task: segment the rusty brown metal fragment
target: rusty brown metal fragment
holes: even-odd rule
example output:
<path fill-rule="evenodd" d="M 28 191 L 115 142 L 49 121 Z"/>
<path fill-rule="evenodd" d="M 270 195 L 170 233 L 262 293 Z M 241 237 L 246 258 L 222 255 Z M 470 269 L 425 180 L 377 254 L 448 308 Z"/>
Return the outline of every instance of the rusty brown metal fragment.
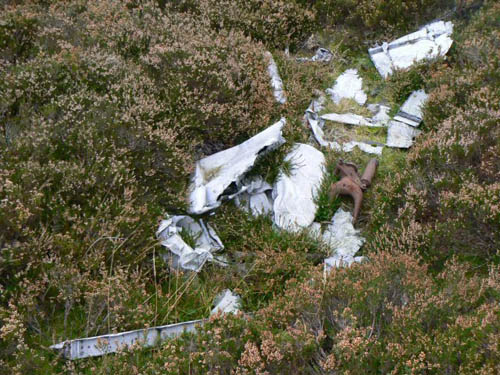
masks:
<path fill-rule="evenodd" d="M 330 196 L 333 198 L 340 194 L 345 195 L 349 195 L 354 199 L 354 204 L 353 223 L 355 223 L 359 214 L 363 197 L 363 193 L 360 186 L 356 183 L 349 177 L 346 176 L 336 183 L 331 186 Z"/>
<path fill-rule="evenodd" d="M 368 163 L 361 177 L 361 183 L 366 187 L 361 187 L 364 189 L 368 188 L 371 184 L 371 182 L 376 172 L 376 170 L 378 166 L 378 160 L 374 158 L 372 158 Z"/>
<path fill-rule="evenodd" d="M 345 162 L 340 159 L 336 166 L 335 173 L 340 175 L 341 179 L 336 183 L 331 185 L 330 192 L 330 199 L 333 200 L 338 194 L 352 196 L 354 202 L 353 223 L 356 223 L 360 211 L 363 198 L 363 191 L 367 189 L 370 186 L 378 165 L 378 160 L 374 158 L 368 162 L 362 176 L 359 175 L 357 166 L 351 163 Z"/>

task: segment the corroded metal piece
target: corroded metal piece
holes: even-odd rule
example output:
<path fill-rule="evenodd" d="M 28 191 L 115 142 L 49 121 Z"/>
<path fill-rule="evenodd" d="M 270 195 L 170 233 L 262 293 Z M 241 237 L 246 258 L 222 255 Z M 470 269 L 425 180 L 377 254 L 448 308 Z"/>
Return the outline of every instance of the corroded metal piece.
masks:
<path fill-rule="evenodd" d="M 363 193 L 360 186 L 356 183 L 349 177 L 346 176 L 332 186 L 330 193 L 330 197 L 333 198 L 340 194 L 345 195 L 349 195 L 354 199 L 354 203 L 353 224 L 357 221 L 363 197 Z"/>
<path fill-rule="evenodd" d="M 376 172 L 376 170 L 378 166 L 378 160 L 374 158 L 372 158 L 368 163 L 361 177 L 361 183 L 365 186 L 361 188 L 365 189 L 368 188 L 371 184 L 371 182 Z"/>
<path fill-rule="evenodd" d="M 359 175 L 357 166 L 352 163 L 342 161 L 344 160 L 339 160 L 336 167 L 335 172 L 336 174 L 340 175 L 341 178 L 348 177 L 358 185 L 361 186 L 361 181 Z"/>
<path fill-rule="evenodd" d="M 361 177 L 358 172 L 357 166 L 351 163 L 347 163 L 340 159 L 335 170 L 336 174 L 340 175 L 341 179 L 336 183 L 331 185 L 330 192 L 330 199 L 333 200 L 338 194 L 349 195 L 353 198 L 354 202 L 353 223 L 356 223 L 360 210 L 363 198 L 363 190 L 366 190 L 370 186 L 378 165 L 378 160 L 373 158 L 368 163 Z"/>

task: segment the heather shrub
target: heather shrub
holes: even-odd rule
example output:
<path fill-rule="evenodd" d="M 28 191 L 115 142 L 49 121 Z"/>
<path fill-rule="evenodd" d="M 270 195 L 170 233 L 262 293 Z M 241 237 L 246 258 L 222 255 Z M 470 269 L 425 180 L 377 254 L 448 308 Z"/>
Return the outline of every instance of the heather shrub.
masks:
<path fill-rule="evenodd" d="M 428 73 L 429 69 L 429 63 L 426 62 L 422 64 L 418 64 L 410 69 L 397 71 L 387 79 L 387 90 L 392 102 L 399 106 L 403 104 L 413 91 L 421 89 L 426 86 L 425 77 Z M 393 111 L 397 111 L 397 109 L 393 107 Z"/>
<path fill-rule="evenodd" d="M 174 2 L 174 9 L 181 10 L 188 10 L 202 18 L 208 19 L 212 27 L 217 31 L 230 30 L 241 32 L 257 41 L 261 41 L 268 46 L 274 48 L 295 47 L 307 37 L 314 27 L 314 14 L 307 4 L 300 5 L 294 0 L 257 0 L 243 1 L 225 0 L 221 1 L 209 0 L 204 0 L 199 2 L 183 1 Z"/>
<path fill-rule="evenodd" d="M 353 282 L 352 287 L 338 288 L 347 291 L 348 298 L 345 309 L 333 310 L 332 319 L 338 331 L 333 342 L 333 346 L 323 363 L 329 369 L 369 373 L 469 373 L 493 373 L 497 367 L 498 348 L 489 344 L 497 334 L 498 322 L 494 317 L 499 311 L 490 304 L 498 298 L 498 268 L 493 266 L 487 275 L 471 277 L 467 275 L 468 267 L 455 262 L 448 263 L 448 268 L 434 281 L 416 256 L 410 254 L 380 253 L 371 257 L 371 263 L 354 269 L 358 277 L 346 277 Z M 473 329 L 466 322 L 484 321 Z M 491 314 L 489 319 L 484 319 L 485 314 Z M 488 287 L 479 288 L 481 284 Z"/>
<path fill-rule="evenodd" d="M 115 4 L 99 3 L 78 18 L 86 17 L 92 31 L 92 42 L 103 43 L 123 56 L 137 60 L 156 86 L 162 87 L 157 96 L 162 99 L 163 115 L 169 122 L 169 128 L 181 129 L 182 136 L 176 140 L 185 147 L 195 148 L 202 143 L 207 143 L 210 150 L 203 150 L 208 154 L 239 142 L 269 125 L 273 111 L 273 102 L 267 74 L 267 62 L 264 58 L 262 47 L 253 43 L 237 31 L 212 31 L 205 19 L 172 12 L 161 13 L 152 3 L 131 9 Z M 107 14 L 113 14 L 113 19 L 94 24 L 96 19 Z"/>
<path fill-rule="evenodd" d="M 0 372 L 41 373 L 58 358 L 48 356 L 47 346 L 62 339 L 93 335 L 206 316 L 216 291 L 176 273 L 170 272 L 157 256 L 160 248 L 154 235 L 158 220 L 166 211 L 185 209 L 186 186 L 196 158 L 235 144 L 269 125 L 275 109 L 261 47 L 237 32 L 214 32 L 207 24 L 185 19 L 176 14 L 164 15 L 152 2 L 131 8 L 123 2 L 75 1 L 40 6 L 35 4 L 4 6 L 0 16 L 0 113 L 2 134 L 0 141 L 0 249 L 1 293 Z"/>
<path fill-rule="evenodd" d="M 37 18 L 32 14 L 23 14 L 19 12 L 9 12 L 3 19 L 3 21 L 0 25 L 0 46 L 3 55 L 2 59 L 12 62 L 24 59 L 33 53 L 34 41 L 37 30 Z"/>
<path fill-rule="evenodd" d="M 450 0 L 441 1 L 431 0 L 420 1 L 414 0 L 407 1 L 395 0 L 386 1 L 382 0 L 373 1 L 357 0 L 318 0 L 314 2 L 314 7 L 319 18 L 324 22 L 331 24 L 342 24 L 377 32 L 382 34 L 395 31 L 403 32 L 408 31 L 420 24 L 436 17 L 436 12 L 456 3 Z"/>

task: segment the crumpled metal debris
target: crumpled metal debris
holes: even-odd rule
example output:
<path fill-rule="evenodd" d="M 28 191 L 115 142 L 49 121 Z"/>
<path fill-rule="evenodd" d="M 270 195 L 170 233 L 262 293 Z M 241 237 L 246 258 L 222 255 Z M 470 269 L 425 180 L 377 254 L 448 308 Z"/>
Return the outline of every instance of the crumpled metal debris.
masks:
<path fill-rule="evenodd" d="M 398 121 L 414 127 L 418 127 L 422 121 L 423 116 L 422 109 L 427 101 L 428 97 L 424 90 L 417 90 L 412 93 L 405 102 L 399 110 L 393 120 Z"/>
<path fill-rule="evenodd" d="M 284 89 L 282 80 L 279 74 L 277 65 L 270 52 L 266 51 L 265 54 L 269 61 L 268 66 L 268 72 L 270 76 L 271 80 L 271 85 L 273 89 L 273 94 L 277 102 L 283 105 L 287 101 Z"/>
<path fill-rule="evenodd" d="M 322 147 L 326 147 L 338 151 L 351 152 L 355 147 L 359 147 L 363 151 L 369 153 L 380 155 L 382 154 L 383 146 L 372 145 L 364 142 L 352 141 L 345 143 L 342 145 L 335 141 L 329 141 L 325 140 L 323 130 L 325 119 L 319 116 L 318 113 L 322 110 L 325 99 L 323 96 L 318 99 L 312 101 L 305 114 L 304 118 L 311 128 L 313 135 L 316 140 Z"/>
<path fill-rule="evenodd" d="M 383 146 L 366 143 L 367 142 L 349 141 L 351 142 L 344 143 L 342 146 L 342 151 L 346 152 L 350 152 L 356 147 L 357 147 L 362 151 L 368 153 L 377 155 L 381 155 L 383 150 Z"/>
<path fill-rule="evenodd" d="M 356 222 L 360 211 L 363 198 L 363 191 L 369 187 L 374 176 L 378 165 L 378 159 L 371 159 L 365 168 L 363 175 L 359 175 L 357 166 L 351 163 L 347 163 L 342 160 L 338 161 L 335 171 L 336 174 L 340 175 L 341 179 L 330 187 L 330 199 L 332 200 L 339 194 L 349 195 L 353 198 L 355 206 L 354 205 L 353 222 L 354 224 Z"/>
<path fill-rule="evenodd" d="M 333 57 L 333 53 L 329 50 L 325 48 L 319 47 L 316 51 L 315 55 L 313 57 L 309 58 L 301 57 L 303 58 L 297 58 L 297 61 L 304 62 L 330 62 Z"/>
<path fill-rule="evenodd" d="M 309 106 L 306 110 L 304 117 L 305 122 L 310 125 L 314 137 L 319 144 L 324 147 L 328 147 L 334 149 L 339 149 L 342 147 L 336 142 L 332 142 L 324 140 L 324 131 L 323 133 L 324 120 L 319 117 L 318 113 L 323 110 L 326 98 L 323 96 L 321 96 L 317 99 L 312 101 Z"/>
<path fill-rule="evenodd" d="M 274 202 L 274 222 L 279 228 L 291 231 L 297 231 L 307 227 L 313 222 L 317 208 L 315 201 L 315 197 L 319 189 L 325 170 L 325 158 L 322 152 L 309 145 L 303 144 L 296 144 L 292 150 L 285 158 L 285 162 L 293 164 L 292 165 L 288 175 L 282 171 L 279 176 L 274 186 L 273 192 Z"/>
<path fill-rule="evenodd" d="M 335 214 L 332 219 L 332 223 L 328 225 L 328 228 L 323 232 L 322 239 L 334 252 L 333 255 L 325 259 L 325 271 L 328 272 L 334 267 L 349 266 L 354 262 L 361 262 L 365 257 L 356 257 L 354 256 L 365 242 L 365 239 L 359 235 L 359 231 L 355 229 L 352 223 L 353 219 L 352 214 L 340 208 Z"/>
<path fill-rule="evenodd" d="M 216 297 L 214 302 L 216 306 L 212 309 L 211 314 L 212 315 L 219 313 L 219 312 L 223 314 L 230 313 L 235 314 L 240 311 L 241 307 L 241 298 L 230 290 L 227 289 L 222 292 Z"/>
<path fill-rule="evenodd" d="M 351 99 L 355 100 L 359 105 L 364 105 L 367 99 L 367 95 L 362 88 L 362 78 L 358 76 L 358 71 L 355 69 L 348 69 L 338 77 L 333 87 L 326 90 L 327 93 L 331 95 L 332 100 L 337 104 L 344 98 Z"/>
<path fill-rule="evenodd" d="M 113 334 L 108 334 L 99 336 L 69 340 L 50 346 L 51 349 L 61 352 L 63 357 L 70 360 L 100 356 L 117 352 L 124 349 L 136 346 L 149 347 L 156 345 L 159 341 L 164 341 L 169 338 L 177 337 L 186 332 L 195 332 L 197 327 L 203 325 L 207 319 L 199 319 L 190 321 L 179 323 L 129 331 Z M 220 312 L 224 313 L 238 313 L 241 304 L 239 296 L 233 294 L 230 290 L 226 290 L 214 300 L 216 305 L 210 314 L 213 315 Z"/>
<path fill-rule="evenodd" d="M 319 144 L 323 147 L 327 147 L 336 150 L 341 150 L 342 148 L 340 144 L 334 141 L 329 141 L 325 140 L 324 135 L 323 129 L 325 120 L 320 118 L 317 113 L 313 108 L 322 108 L 322 104 L 319 104 L 319 102 L 313 100 L 310 105 L 305 114 L 305 119 L 311 128 L 314 137 Z M 321 98 L 324 100 L 324 97 Z M 316 110 L 319 111 L 320 109 Z"/>
<path fill-rule="evenodd" d="M 366 107 L 372 112 L 373 115 L 371 119 L 371 122 L 380 126 L 387 126 L 390 120 L 389 111 L 390 113 L 390 107 L 387 106 L 382 104 L 370 104 Z"/>
<path fill-rule="evenodd" d="M 217 153 L 200 160 L 196 164 L 194 177 L 190 189 L 190 213 L 199 214 L 212 210 L 220 206 L 223 199 L 231 199 L 245 190 L 245 189 L 240 183 L 246 172 L 253 166 L 259 155 L 276 148 L 283 144 L 285 141 L 282 135 L 282 129 L 286 122 L 285 118 L 282 119 L 265 130 L 237 146 L 231 148 Z"/>
<path fill-rule="evenodd" d="M 130 348 L 135 346 L 148 347 L 154 346 L 157 342 L 166 340 L 166 339 L 180 336 L 183 332 L 194 332 L 197 325 L 203 325 L 204 319 L 196 320 L 173 324 L 155 327 L 99 336 L 69 340 L 50 346 L 51 349 L 59 351 L 64 358 L 71 360 L 100 356 L 117 352 L 126 348 Z"/>
<path fill-rule="evenodd" d="M 377 46 L 369 49 L 370 56 L 375 66 L 383 78 L 386 78 L 396 70 L 408 68 L 416 62 L 445 55 L 451 47 L 453 41 L 450 37 L 453 30 L 453 22 L 436 21 L 423 27 L 419 30 L 413 33 L 404 36 L 389 43 L 383 43 L 382 46 Z"/>
<path fill-rule="evenodd" d="M 156 236 L 160 239 L 162 246 L 166 247 L 169 251 L 161 254 L 166 263 L 172 262 L 172 267 L 192 271 L 198 272 L 207 261 L 214 261 L 219 264 L 223 263 L 215 258 L 213 253 L 224 249 L 223 244 L 213 228 L 209 224 L 205 224 L 201 218 L 198 222 L 189 216 L 180 215 L 168 217 L 161 222 Z M 196 245 L 194 249 L 184 241 L 181 235 L 183 231 L 194 239 Z"/>
<path fill-rule="evenodd" d="M 326 97 L 322 94 L 316 99 L 313 99 L 310 104 L 308 108 L 306 110 L 306 116 L 309 112 L 309 114 L 316 114 L 316 117 L 324 108 L 324 106 L 326 101 Z"/>
<path fill-rule="evenodd" d="M 380 123 L 371 121 L 372 120 L 360 115 L 349 113 L 340 114 L 336 113 L 328 113 L 320 116 L 321 119 L 331 121 L 342 123 L 350 125 L 364 126 L 373 127 L 383 127 L 384 125 Z"/>
<path fill-rule="evenodd" d="M 239 195 L 235 197 L 235 203 L 244 210 L 251 213 L 253 216 L 266 215 L 271 213 L 273 209 L 272 191 L 273 187 L 259 176 L 248 181 L 243 181 L 242 184 L 245 188 L 245 191 Z"/>
<path fill-rule="evenodd" d="M 419 91 L 414 91 L 402 106 L 392 121 L 390 121 L 388 128 L 388 133 L 386 145 L 390 147 L 404 148 L 408 148 L 412 146 L 415 137 L 420 134 L 420 131 L 416 129 L 420 124 L 422 120 L 422 109 L 428 97 L 424 90 L 417 90 Z"/>
<path fill-rule="evenodd" d="M 414 138 L 418 136 L 421 132 L 421 131 L 401 122 L 395 121 L 390 121 L 388 128 L 388 130 L 386 146 L 390 147 L 401 148 L 408 148 L 412 146 Z"/>

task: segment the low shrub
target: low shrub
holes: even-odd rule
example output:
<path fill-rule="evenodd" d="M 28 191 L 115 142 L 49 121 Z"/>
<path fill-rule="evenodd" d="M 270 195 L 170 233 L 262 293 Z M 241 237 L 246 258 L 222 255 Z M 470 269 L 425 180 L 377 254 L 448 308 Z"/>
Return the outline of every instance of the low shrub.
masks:
<path fill-rule="evenodd" d="M 167 322 L 206 316 L 215 292 L 202 288 L 191 290 L 175 305 L 165 289 L 159 292 L 158 279 L 167 284 L 182 282 L 182 277 L 166 271 L 152 273 L 154 254 L 161 250 L 154 235 L 158 220 L 166 211 L 185 211 L 186 189 L 195 159 L 235 144 L 268 126 L 275 109 L 262 47 L 238 32 L 215 32 L 205 23 L 172 14 L 164 15 L 154 3 L 147 2 L 135 7 L 120 1 L 74 1 L 40 5 L 29 3 L 3 8 L 0 17 L 0 114 L 2 130 L 0 142 L 0 239 L 1 305 L 0 372 L 40 373 L 55 357 L 46 360 L 47 344 L 63 339 L 143 327 L 157 322 L 157 314 Z M 173 306 L 178 307 L 175 313 L 167 313 Z"/>
<path fill-rule="evenodd" d="M 204 0 L 199 2 L 185 1 L 177 1 L 173 3 L 173 9 L 190 12 L 208 20 L 213 28 L 218 31 L 227 30 L 239 31 L 257 41 L 261 41 L 270 48 L 282 48 L 289 47 L 293 48 L 303 41 L 314 28 L 314 14 L 307 4 L 300 5 L 294 0 L 280 0 L 276 1 L 268 0 L 224 0 L 220 1 L 212 0 Z"/>
<path fill-rule="evenodd" d="M 2 21 L 0 24 L 0 48 L 2 51 L 2 59 L 14 63 L 21 61 L 26 58 L 35 53 L 34 48 L 34 40 L 35 40 L 38 27 L 38 20 L 34 15 L 29 13 L 25 14 L 12 9 L 5 14 Z"/>
<path fill-rule="evenodd" d="M 381 34 L 386 34 L 396 31 L 401 32 L 410 31 L 417 26 L 430 20 L 436 17 L 436 11 L 444 9 L 455 3 L 451 0 L 444 1 L 428 0 L 422 1 L 412 0 L 408 1 L 396 0 L 385 1 L 381 0 L 372 1 L 358 0 L 317 0 L 313 2 L 317 15 L 324 23 L 331 24 L 341 24 L 372 31 L 376 31 Z"/>

